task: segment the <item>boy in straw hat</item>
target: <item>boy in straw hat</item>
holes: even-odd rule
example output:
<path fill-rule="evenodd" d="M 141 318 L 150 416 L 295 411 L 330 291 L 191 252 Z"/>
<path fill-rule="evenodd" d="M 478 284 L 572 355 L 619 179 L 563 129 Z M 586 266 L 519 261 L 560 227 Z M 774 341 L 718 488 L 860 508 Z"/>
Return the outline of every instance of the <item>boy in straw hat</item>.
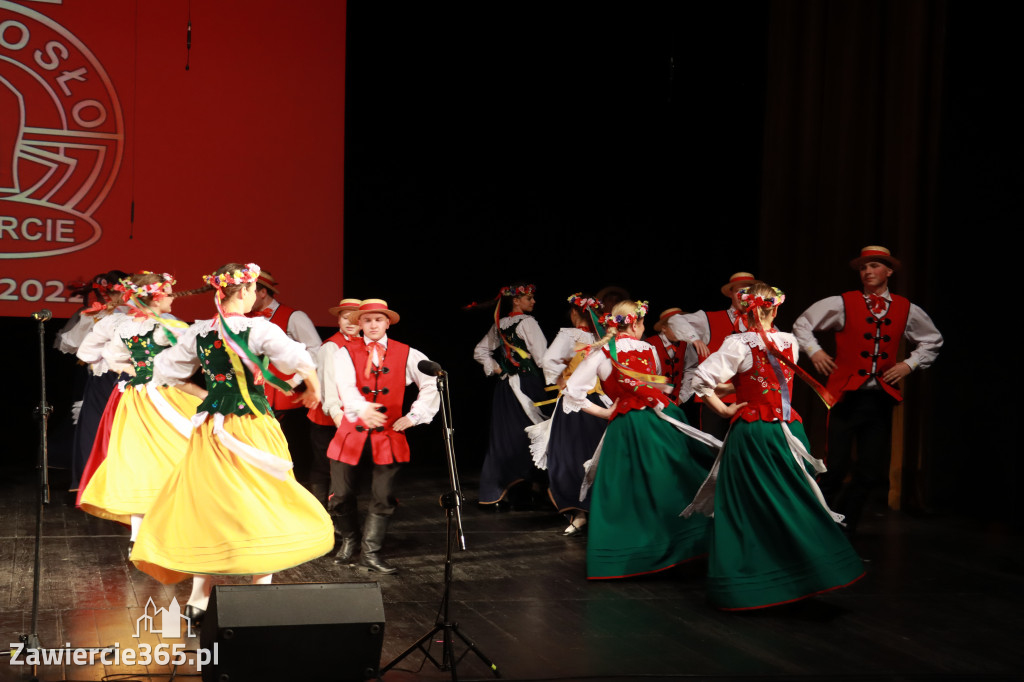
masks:
<path fill-rule="evenodd" d="M 871 489 L 887 482 L 891 445 L 892 408 L 903 399 L 897 384 L 915 369 L 926 368 L 934 362 L 943 342 L 942 336 L 924 311 L 904 298 L 889 292 L 888 279 L 902 265 L 885 247 L 873 245 L 863 248 L 859 256 L 849 262 L 860 274 L 862 289 L 823 299 L 810 306 L 794 323 L 793 332 L 817 371 L 828 377 L 827 388 L 839 400 L 830 413 L 828 423 L 827 462 L 829 470 L 821 476 L 820 487 L 830 507 L 846 516 L 848 533 L 853 533 Z M 835 332 L 836 358 L 822 350 L 814 335 L 817 330 Z M 915 347 L 908 358 L 897 361 L 900 342 L 904 337 Z M 852 446 L 857 442 L 857 461 L 852 461 Z M 852 474 L 849 482 L 844 484 L 847 474 Z"/>
<path fill-rule="evenodd" d="M 725 310 L 706 312 L 701 310 L 693 313 L 671 316 L 666 323 L 670 335 L 678 341 L 692 345 L 699 357 L 698 364 L 720 348 L 724 339 L 735 331 L 747 331 L 740 312 L 739 294 L 741 290 L 758 282 L 752 273 L 746 272 L 736 272 L 730 277 L 729 281 L 720 288 L 722 294 L 731 300 L 731 306 Z M 701 404 L 700 415 L 700 429 L 721 439 L 728 430 L 729 422 L 719 416 L 712 410 L 704 408 L 702 399 L 698 396 L 693 399 Z M 720 397 L 727 405 L 736 401 L 733 393 Z"/>
<path fill-rule="evenodd" d="M 373 468 L 371 505 L 362 532 L 359 568 L 388 575 L 398 570 L 379 556 L 389 521 L 396 507 L 393 491 L 394 480 L 402 464 L 409 461 L 410 454 L 404 431 L 410 427 L 430 422 L 440 406 L 436 378 L 420 372 L 417 365 L 429 359 L 422 353 L 387 336 L 388 328 L 399 321 L 399 316 L 383 299 L 365 299 L 348 315 L 361 329 L 363 337 L 340 348 L 334 356 L 336 380 L 341 399 L 341 407 L 332 406 L 329 411 L 338 429 L 327 451 L 331 466 L 331 495 L 329 506 L 343 543 L 335 557 L 335 563 L 349 563 L 360 544 L 356 503 L 356 466 L 372 459 Z M 401 415 L 405 387 L 411 384 L 417 385 L 418 395 L 407 414 Z"/>
<path fill-rule="evenodd" d="M 330 484 L 330 471 L 327 449 L 336 432 L 337 428 L 330 414 L 330 408 L 341 409 L 341 400 L 335 379 L 334 364 L 334 355 L 341 347 L 359 339 L 359 325 L 348 319 L 348 313 L 358 308 L 362 300 L 351 298 L 344 298 L 335 306 L 329 308 L 328 312 L 338 320 L 339 331 L 323 342 L 316 355 L 318 377 L 323 391 L 323 401 L 320 405 L 310 408 L 307 415 L 310 422 L 310 438 L 313 456 L 310 475 L 310 491 L 326 506 Z"/>

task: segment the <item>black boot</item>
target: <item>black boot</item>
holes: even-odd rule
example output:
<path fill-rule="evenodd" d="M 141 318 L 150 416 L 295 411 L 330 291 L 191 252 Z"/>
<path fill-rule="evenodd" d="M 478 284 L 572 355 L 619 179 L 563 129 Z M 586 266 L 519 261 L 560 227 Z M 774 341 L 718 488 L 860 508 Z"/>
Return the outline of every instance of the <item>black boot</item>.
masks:
<path fill-rule="evenodd" d="M 341 543 L 333 560 L 335 564 L 350 564 L 360 544 L 358 525 L 358 513 L 354 503 L 332 510 L 336 538 L 340 539 Z"/>
<path fill-rule="evenodd" d="M 390 517 L 377 514 L 368 514 L 364 528 L 361 549 L 361 556 L 357 566 L 362 570 L 385 574 L 391 574 L 396 573 L 398 569 L 381 558 L 377 554 L 382 547 Z"/>
<path fill-rule="evenodd" d="M 322 504 L 326 507 L 328 500 L 328 485 L 325 483 L 311 483 L 308 488 L 310 493 Z"/>

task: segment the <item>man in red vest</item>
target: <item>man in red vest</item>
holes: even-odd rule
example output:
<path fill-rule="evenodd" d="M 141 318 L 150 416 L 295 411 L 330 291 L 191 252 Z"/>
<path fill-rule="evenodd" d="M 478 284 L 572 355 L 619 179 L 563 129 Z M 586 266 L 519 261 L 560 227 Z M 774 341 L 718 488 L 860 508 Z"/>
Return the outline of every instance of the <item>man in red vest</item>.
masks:
<path fill-rule="evenodd" d="M 336 527 L 342 536 L 342 545 L 335 557 L 335 563 L 348 564 L 360 545 L 359 568 L 388 575 L 398 570 L 379 556 L 390 519 L 397 505 L 393 495 L 394 479 L 403 464 L 409 461 L 410 454 L 404 431 L 410 427 L 431 422 L 440 405 L 436 378 L 419 371 L 420 363 L 429 359 L 422 353 L 387 336 L 388 328 L 399 321 L 399 315 L 380 299 L 365 299 L 349 316 L 362 330 L 362 339 L 342 347 L 335 355 L 335 375 L 342 402 L 328 411 L 339 429 L 327 450 L 331 468 L 331 496 L 328 506 L 335 518 Z M 372 460 L 372 497 L 360 544 L 356 501 L 357 465 Z M 406 386 L 417 385 L 418 394 L 408 413 L 401 415 Z"/>
<path fill-rule="evenodd" d="M 720 288 L 722 294 L 731 299 L 732 304 L 728 309 L 708 312 L 702 311 L 669 317 L 667 321 L 668 334 L 680 342 L 690 344 L 696 351 L 699 358 L 698 364 L 702 362 L 712 353 L 719 349 L 725 337 L 736 331 L 747 331 L 741 319 L 739 303 L 739 292 L 744 288 L 758 282 L 752 273 L 746 272 L 737 272 L 732 275 L 727 283 Z M 704 408 L 703 401 L 698 397 L 694 397 L 695 402 L 701 403 L 700 414 L 700 429 L 721 439 L 728 430 L 729 421 L 717 415 L 713 410 Z M 735 402 L 735 395 L 730 393 L 720 397 L 727 404 Z"/>
<path fill-rule="evenodd" d="M 690 344 L 676 340 L 667 326 L 668 322 L 672 317 L 686 314 L 679 308 L 669 308 L 661 313 L 653 328 L 656 334 L 644 339 L 653 346 L 659 358 L 663 375 L 667 377 L 674 386 L 670 396 L 679 405 L 686 403 L 694 393 L 691 383 L 697 364 L 695 352 Z"/>
<path fill-rule="evenodd" d="M 809 358 L 818 372 L 828 377 L 827 388 L 838 401 L 828 418 L 827 470 L 818 483 L 832 510 L 846 515 L 847 532 L 853 534 L 871 490 L 887 483 L 891 445 L 892 409 L 903 398 L 897 384 L 914 370 L 926 368 L 934 362 L 943 342 L 942 336 L 924 311 L 904 298 L 889 292 L 888 279 L 901 265 L 886 247 L 866 246 L 849 265 L 860 273 L 862 290 L 826 298 L 810 306 L 794 323 L 793 330 L 803 352 Z M 821 348 L 814 335 L 815 330 L 835 332 L 836 354 L 835 359 Z M 903 361 L 897 359 L 900 342 L 904 338 L 915 348 Z M 853 462 L 852 449 L 856 441 L 857 458 Z"/>
<path fill-rule="evenodd" d="M 287 395 L 268 385 L 265 386 L 266 396 L 287 440 L 290 453 L 296 466 L 296 477 L 320 498 L 322 489 L 329 482 L 329 468 L 327 462 L 313 460 L 307 417 L 308 409 L 315 404 L 312 395 L 307 396 L 300 386 L 301 376 L 280 372 L 271 363 L 270 368 L 273 373 L 297 388 L 294 394 Z M 315 358 L 322 341 L 310 318 L 305 313 L 280 303 L 276 298 L 279 286 L 277 281 L 268 271 L 262 270 L 256 283 L 256 301 L 249 316 L 264 316 L 287 333 L 288 337 L 305 345 L 310 354 Z"/>

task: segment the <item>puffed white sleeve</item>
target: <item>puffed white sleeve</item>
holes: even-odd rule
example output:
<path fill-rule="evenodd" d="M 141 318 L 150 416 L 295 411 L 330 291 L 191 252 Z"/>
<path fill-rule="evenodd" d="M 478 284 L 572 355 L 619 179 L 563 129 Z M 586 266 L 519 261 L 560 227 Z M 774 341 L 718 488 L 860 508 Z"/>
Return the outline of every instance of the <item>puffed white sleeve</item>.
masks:
<path fill-rule="evenodd" d="M 712 394 L 719 383 L 727 383 L 739 372 L 749 368 L 753 364 L 749 347 L 735 336 L 725 337 L 719 350 L 709 355 L 707 359 L 696 368 L 692 382 L 694 393 L 702 397 Z"/>
<path fill-rule="evenodd" d="M 572 337 L 570 329 L 561 329 L 545 353 L 541 362 L 541 366 L 547 384 L 555 384 L 561 374 L 567 366 L 569 361 L 575 354 L 576 342 Z"/>
<path fill-rule="evenodd" d="M 916 346 L 904 362 L 913 370 L 927 368 L 934 362 L 943 344 L 943 337 L 930 318 L 923 310 L 915 304 L 911 304 L 907 323 L 904 334 L 907 339 Z"/>
<path fill-rule="evenodd" d="M 483 366 L 486 375 L 500 374 L 501 370 L 500 366 L 494 359 L 492 354 L 500 345 L 500 340 L 498 336 L 496 324 L 492 326 L 488 332 L 474 348 L 473 356 L 475 360 Z"/>
<path fill-rule="evenodd" d="M 418 388 L 418 394 L 406 415 L 415 425 L 430 423 L 440 407 L 440 397 L 437 387 L 437 378 L 423 373 L 417 368 L 420 362 L 430 360 L 425 354 L 415 349 L 410 347 L 406 365 L 406 385 L 415 384 Z"/>
<path fill-rule="evenodd" d="M 152 381 L 156 385 L 176 385 L 186 383 L 199 368 L 200 364 L 196 349 L 196 337 L 203 323 L 197 323 L 186 330 L 178 338 L 177 344 L 159 353 L 154 360 L 154 372 Z"/>
<path fill-rule="evenodd" d="M 115 371 L 122 371 L 125 365 L 131 365 L 131 356 L 129 351 L 120 337 L 116 336 L 106 343 L 102 350 L 102 355 L 103 359 L 110 368 Z"/>
<path fill-rule="evenodd" d="M 531 316 L 526 316 L 517 329 L 517 333 L 522 337 L 526 344 L 528 350 L 535 363 L 540 363 L 544 357 L 547 350 L 547 340 L 536 319 Z"/>
<path fill-rule="evenodd" d="M 93 364 L 101 361 L 104 347 L 114 336 L 114 328 L 117 315 L 111 314 L 97 321 L 92 325 L 92 329 L 86 334 L 78 348 L 76 355 L 83 363 Z"/>
<path fill-rule="evenodd" d="M 845 321 L 845 309 L 842 296 L 832 296 L 821 300 L 813 304 L 802 313 L 793 324 L 792 331 L 804 353 L 808 356 L 813 355 L 822 348 L 814 335 L 814 331 L 837 331 L 843 328 Z"/>
<path fill-rule="evenodd" d="M 312 373 L 316 372 L 316 365 L 305 345 L 288 337 L 286 333 L 276 325 L 262 318 L 254 318 L 252 322 L 248 338 L 248 345 L 256 354 L 268 356 L 275 366 L 282 371 L 288 373 L 297 372 Z"/>
<path fill-rule="evenodd" d="M 333 342 L 324 342 L 318 350 L 316 358 L 318 380 L 321 386 L 322 396 L 322 410 L 330 416 L 334 417 L 336 413 L 340 413 L 342 404 L 341 395 L 337 381 L 335 369 L 334 356 L 341 348 Z"/>
<path fill-rule="evenodd" d="M 329 412 L 333 419 L 339 411 L 351 422 L 355 423 L 369 402 L 358 392 L 354 364 L 347 348 L 342 347 L 332 356 L 335 367 L 335 379 L 341 399 L 341 405 L 335 408 L 335 412 Z"/>
<path fill-rule="evenodd" d="M 702 310 L 698 312 L 672 316 L 667 320 L 667 325 L 676 339 L 690 344 L 698 340 L 707 343 L 710 339 L 710 327 L 707 316 Z"/>
<path fill-rule="evenodd" d="M 319 349 L 322 343 L 321 339 L 312 321 L 307 314 L 296 309 L 289 318 L 287 332 L 288 336 L 304 345 L 311 355 L 315 355 Z"/>
<path fill-rule="evenodd" d="M 566 414 L 580 411 L 588 400 L 587 395 L 594 387 L 596 379 L 607 379 L 611 372 L 612 368 L 611 362 L 601 350 L 594 350 L 577 367 L 567 382 L 562 399 L 563 410 Z"/>
<path fill-rule="evenodd" d="M 683 360 L 684 362 L 684 370 L 682 376 L 679 396 L 680 402 L 687 402 L 693 395 L 694 391 L 692 381 L 699 363 L 699 359 L 696 350 L 692 344 L 686 344 Z"/>

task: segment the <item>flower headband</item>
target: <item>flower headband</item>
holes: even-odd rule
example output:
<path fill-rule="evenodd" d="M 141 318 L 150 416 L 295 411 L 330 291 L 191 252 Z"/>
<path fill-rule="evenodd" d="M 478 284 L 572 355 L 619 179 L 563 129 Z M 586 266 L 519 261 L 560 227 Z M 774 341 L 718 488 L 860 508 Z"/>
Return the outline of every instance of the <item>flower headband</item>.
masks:
<path fill-rule="evenodd" d="M 749 293 L 749 288 L 744 288 L 740 290 L 739 297 L 740 304 L 744 309 L 749 310 L 759 308 L 775 308 L 782 304 L 785 300 L 785 295 L 778 287 L 771 287 L 775 295 L 767 298 L 757 295 L 753 295 Z"/>
<path fill-rule="evenodd" d="M 235 270 L 230 273 L 224 273 L 217 275 L 212 274 L 203 276 L 203 281 L 219 290 L 224 287 L 228 286 L 252 283 L 256 281 L 260 273 L 260 267 L 253 263 L 248 263 L 240 270 Z"/>
<path fill-rule="evenodd" d="M 503 287 L 500 292 L 500 296 L 515 297 L 535 293 L 536 287 L 530 283 L 526 285 L 520 285 L 515 287 L 511 286 Z"/>
<path fill-rule="evenodd" d="M 143 285 L 137 285 L 133 283 L 130 277 L 122 278 L 118 284 L 113 286 L 113 290 L 123 292 L 123 300 L 127 303 L 132 296 L 143 297 L 147 297 L 157 300 L 167 295 L 163 290 L 166 285 L 173 285 L 177 282 L 173 276 L 167 273 L 160 274 L 161 281 Z M 155 274 L 149 271 L 141 271 L 137 274 L 142 275 Z"/>
<path fill-rule="evenodd" d="M 602 303 L 598 300 L 594 298 L 583 298 L 581 292 L 578 292 L 568 297 L 567 301 L 574 306 L 584 310 L 593 309 L 599 309 L 602 307 Z"/>
<path fill-rule="evenodd" d="M 611 324 L 620 327 L 628 326 L 645 317 L 648 310 L 648 301 L 637 301 L 635 312 L 625 315 L 613 315 L 609 313 L 604 314 L 600 319 L 601 324 L 607 325 Z"/>

